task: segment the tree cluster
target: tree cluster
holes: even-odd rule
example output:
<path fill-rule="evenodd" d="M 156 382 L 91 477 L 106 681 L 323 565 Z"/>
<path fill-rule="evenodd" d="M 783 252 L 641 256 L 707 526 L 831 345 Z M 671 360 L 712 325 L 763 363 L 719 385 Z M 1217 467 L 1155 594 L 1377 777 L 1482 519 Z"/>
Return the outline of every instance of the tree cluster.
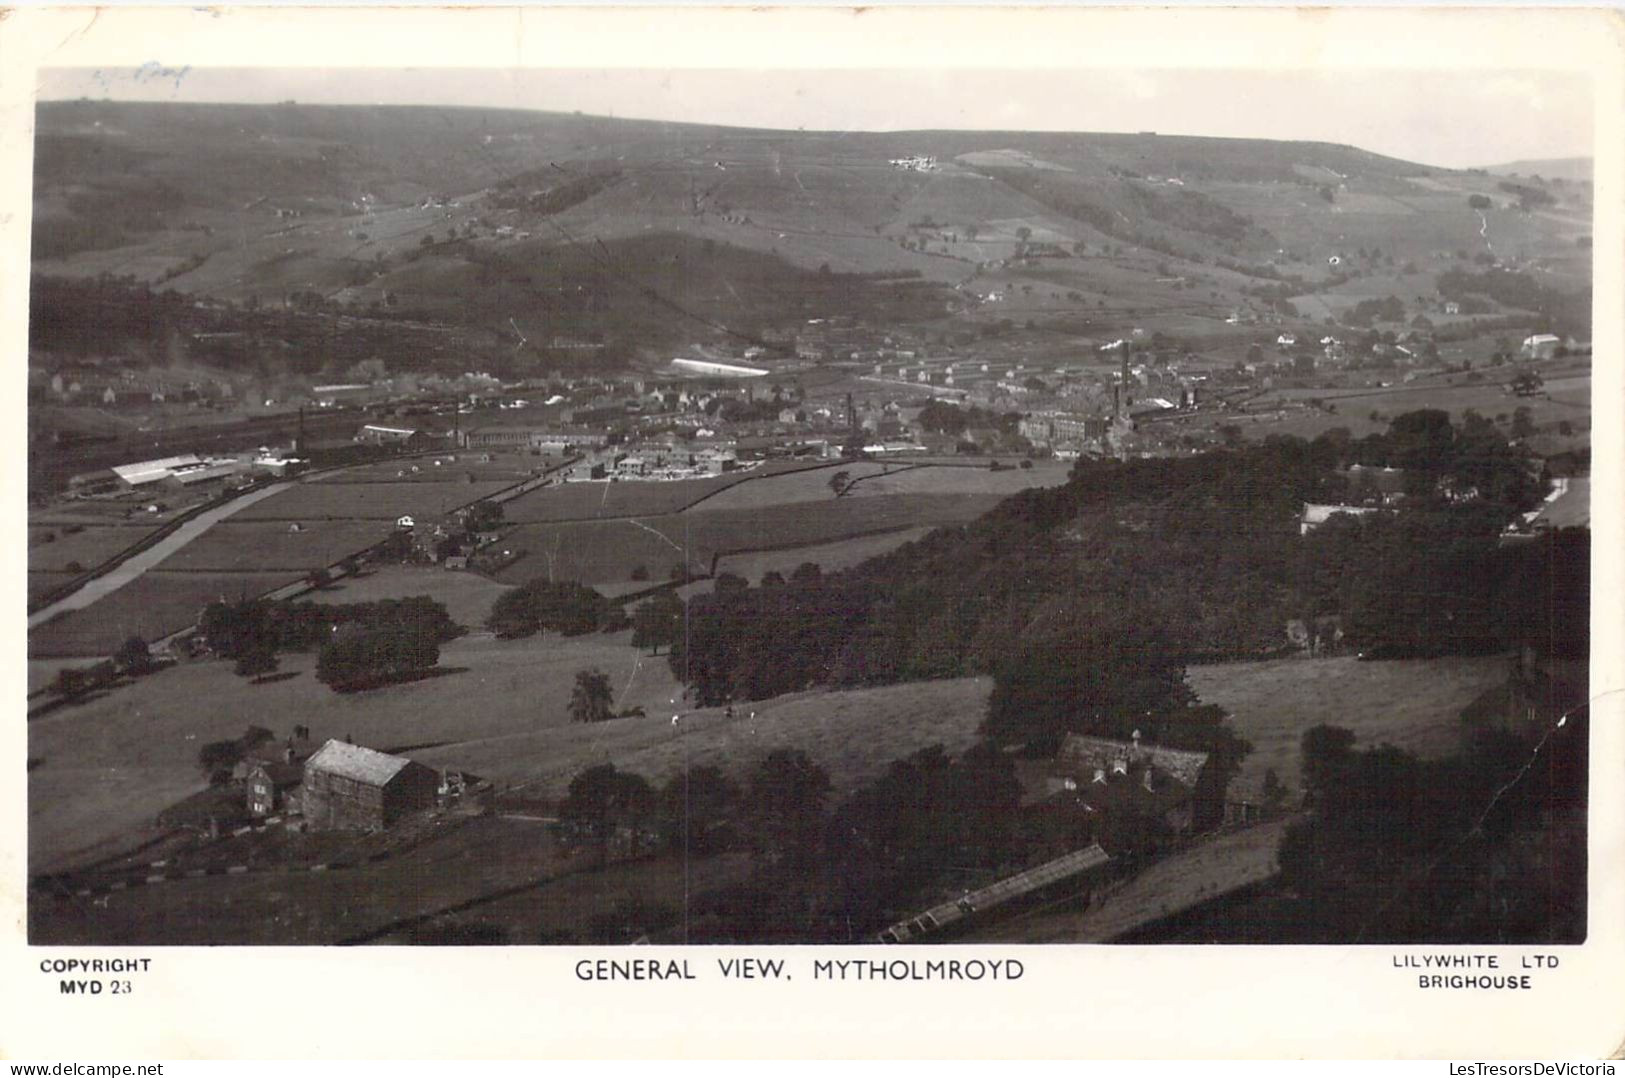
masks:
<path fill-rule="evenodd" d="M 500 596 L 493 605 L 486 624 L 498 637 L 507 639 L 527 637 L 543 631 L 555 631 L 566 636 L 581 635 L 602 630 L 611 614 L 620 610 L 592 588 L 572 581 L 555 581 L 544 578 L 536 578 Z"/>
<path fill-rule="evenodd" d="M 371 629 L 349 628 L 340 632 L 319 653 L 316 668 L 316 678 L 336 692 L 348 692 L 377 687 L 430 669 L 439 663 L 439 645 L 432 634 L 410 624 Z"/>

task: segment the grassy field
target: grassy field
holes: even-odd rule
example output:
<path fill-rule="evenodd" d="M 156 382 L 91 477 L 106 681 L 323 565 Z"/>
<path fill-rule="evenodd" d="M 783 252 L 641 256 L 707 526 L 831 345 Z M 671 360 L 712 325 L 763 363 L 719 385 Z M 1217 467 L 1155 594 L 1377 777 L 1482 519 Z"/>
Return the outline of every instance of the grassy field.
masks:
<path fill-rule="evenodd" d="M 423 842 L 383 862 L 325 873 L 271 872 L 176 881 L 111 894 L 101 906 L 85 900 L 31 902 L 28 938 L 32 943 L 307 945 L 361 938 L 385 944 L 411 943 L 421 932 L 459 927 L 500 933 L 502 943 L 587 943 L 594 919 L 634 900 L 663 901 L 681 908 L 682 891 L 712 889 L 742 880 L 748 873 L 748 859 L 738 854 L 687 860 L 669 855 L 597 868 L 588 857 L 559 852 L 544 826 L 529 820 L 488 818 L 447 823 Z"/>
<path fill-rule="evenodd" d="M 97 943 L 288 945 L 330 943 L 546 877 L 557 871 L 552 844 L 538 824 L 516 821 L 478 820 L 446 827 L 408 852 L 376 864 L 332 872 L 269 872 L 174 881 L 112 894 L 100 908 L 87 900 L 30 902 L 30 942 Z"/>
<path fill-rule="evenodd" d="M 285 737 L 294 721 L 309 725 L 316 739 L 352 735 L 358 743 L 388 749 L 516 736 L 539 729 L 568 726 L 568 699 L 574 672 L 594 666 L 609 674 L 619 708 L 644 706 L 652 716 L 668 709 L 678 689 L 662 656 L 654 659 L 629 646 L 629 633 L 565 639 L 552 635 L 507 643 L 485 637 L 455 641 L 442 649 L 444 676 L 357 694 L 338 695 L 313 679 L 314 655 L 284 654 L 280 672 L 295 675 L 257 686 L 233 675 L 229 663 L 209 661 L 183 664 L 82 704 L 57 711 L 30 724 L 28 755 L 45 761 L 29 773 L 30 863 L 37 868 L 74 852 L 139 832 L 166 806 L 202 787 L 195 754 L 205 742 L 238 736 L 247 725 L 257 724 Z M 455 749 L 430 754 L 413 750 L 410 755 L 472 769 L 499 778 L 506 773 L 500 752 L 464 761 Z"/>
<path fill-rule="evenodd" d="M 585 767 L 607 761 L 661 783 L 686 765 L 712 764 L 739 775 L 773 748 L 799 748 L 827 769 L 838 797 L 879 776 L 892 761 L 936 743 L 955 753 L 974 742 L 992 684 L 988 678 L 930 681 L 862 690 L 800 693 L 736 707 L 731 720 L 722 709 L 675 708 L 682 721 L 672 724 L 673 706 L 649 711 L 648 717 L 620 719 L 589 726 L 562 724 L 416 753 L 426 763 L 448 767 L 454 761 L 545 799 L 563 796 L 571 778 Z"/>
<path fill-rule="evenodd" d="M 1520 399 L 1506 392 L 1502 381 L 1487 374 L 1483 382 L 1466 382 L 1458 377 L 1449 383 L 1429 381 L 1363 390 L 1311 389 L 1287 390 L 1261 398 L 1248 406 L 1254 410 L 1268 409 L 1275 400 L 1299 401 L 1319 398 L 1335 408 L 1335 413 L 1306 408 L 1256 416 L 1215 416 L 1214 423 L 1238 423 L 1247 438 L 1261 438 L 1269 434 L 1286 434 L 1309 438 L 1336 427 L 1348 427 L 1354 436 L 1387 429 L 1388 420 L 1397 415 L 1421 409 L 1447 410 L 1457 423 L 1468 408 L 1505 426 L 1516 408 L 1529 407 L 1533 424 L 1543 437 L 1557 438 L 1560 423 L 1569 423 L 1573 438 L 1586 443 L 1592 423 L 1590 375 L 1566 375 L 1547 382 L 1547 395 Z"/>
<path fill-rule="evenodd" d="M 441 481 L 340 482 L 303 483 L 244 510 L 236 519 L 241 521 L 394 520 L 401 516 L 432 517 L 444 514 L 512 484 L 518 480 L 474 481 Z"/>
<path fill-rule="evenodd" d="M 1293 791 L 1300 788 L 1302 733 L 1321 723 L 1344 726 L 1355 733 L 1360 748 L 1386 742 L 1427 757 L 1449 755 L 1458 745 L 1461 712 L 1475 697 L 1506 678 L 1506 659 L 1499 657 L 1459 658 L 1405 661 L 1361 662 L 1351 656 L 1326 659 L 1287 659 L 1258 663 L 1231 663 L 1190 667 L 1187 679 L 1202 701 L 1226 708 L 1234 728 L 1254 746 L 1230 788 L 1236 795 L 1260 797 L 1266 770 L 1272 768 Z"/>
<path fill-rule="evenodd" d="M 157 569 L 170 572 L 208 571 L 215 572 L 285 571 L 302 572 L 333 564 L 346 556 L 381 542 L 394 531 L 393 523 L 385 520 L 330 520 L 312 524 L 295 533 L 286 522 L 250 521 L 234 518 L 219 523 L 160 563 Z"/>
<path fill-rule="evenodd" d="M 255 596 L 301 578 L 302 572 L 167 572 L 154 569 L 84 608 L 73 610 L 28 631 L 28 653 L 30 657 L 92 657 L 109 655 L 131 634 L 152 641 L 191 624 L 204 605 L 222 596 L 232 599 Z"/>
<path fill-rule="evenodd" d="M 903 470 L 866 478 L 856 483 L 848 497 L 916 493 L 923 494 L 954 493 L 1005 496 L 1034 487 L 1058 486 L 1066 483 L 1071 465 L 1064 462 L 1038 461 L 1030 468 L 993 471 L 983 467 L 928 466 Z"/>
<path fill-rule="evenodd" d="M 327 485 L 467 482 L 470 475 L 477 482 L 493 482 L 511 485 L 532 476 L 552 462 L 549 458 L 494 454 L 489 462 L 480 461 L 486 451 L 462 451 L 458 453 L 381 462 L 342 470 L 312 478 L 311 483 Z"/>
<path fill-rule="evenodd" d="M 740 484 L 706 500 L 699 509 L 706 511 L 757 509 L 779 505 L 833 501 L 835 496 L 829 484 L 836 472 L 846 472 L 853 479 L 881 474 L 888 466 L 879 463 L 855 461 L 841 463 L 818 469 Z"/>
<path fill-rule="evenodd" d="M 157 526 L 143 522 L 136 524 L 88 525 L 80 532 L 65 534 L 60 527 L 29 527 L 28 568 L 30 572 L 67 572 L 69 563 L 76 562 L 85 569 L 93 568 L 158 530 Z M 56 537 L 50 541 L 44 540 L 48 534 Z"/>
<path fill-rule="evenodd" d="M 768 506 L 761 509 L 699 510 L 681 514 L 642 519 L 520 526 L 507 536 L 504 545 L 529 554 L 499 575 L 504 582 L 517 583 L 545 575 L 592 584 L 625 582 L 635 567 L 644 565 L 654 579 L 663 579 L 672 565 L 685 562 L 698 571 L 708 572 L 713 554 L 789 549 L 831 543 L 842 539 L 968 521 L 987 511 L 1000 499 L 996 495 L 964 494 L 904 494 L 861 498 L 846 498 Z"/>
<path fill-rule="evenodd" d="M 571 483 L 540 488 L 503 504 L 505 520 L 517 523 L 536 523 L 634 516 L 663 515 L 680 511 L 703 497 L 733 486 L 739 480 L 731 475 L 666 482 L 601 482 Z"/>
<path fill-rule="evenodd" d="M 932 528 L 923 526 L 874 535 L 784 550 L 755 552 L 724 556 L 718 560 L 718 572 L 730 572 L 756 585 L 768 571 L 777 571 L 786 578 L 803 563 L 812 562 L 826 572 L 847 568 L 889 552 L 929 534 Z M 710 590 L 711 582 L 702 580 L 689 587 L 700 590 Z"/>
<path fill-rule="evenodd" d="M 313 592 L 304 597 L 320 603 L 343 604 L 424 595 L 444 604 L 451 618 L 456 622 L 472 629 L 481 627 L 495 599 L 510 588 L 477 574 L 432 567 L 399 565 L 382 567 L 358 577 L 345 577 L 318 592 Z"/>

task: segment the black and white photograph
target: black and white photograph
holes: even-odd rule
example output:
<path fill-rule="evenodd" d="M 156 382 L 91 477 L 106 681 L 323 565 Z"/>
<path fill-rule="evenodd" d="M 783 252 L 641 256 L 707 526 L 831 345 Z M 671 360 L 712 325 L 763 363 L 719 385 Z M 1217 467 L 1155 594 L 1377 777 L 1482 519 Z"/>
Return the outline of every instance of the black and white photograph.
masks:
<path fill-rule="evenodd" d="M 822 956 L 919 965 L 960 944 L 990 962 L 1194 945 L 1193 955 L 1268 948 L 1581 948 L 1594 928 L 1592 439 L 1617 451 L 1617 402 L 1593 399 L 1595 309 L 1597 90 L 1593 71 L 1540 51 L 1519 67 L 1181 64 L 1025 66 L 1020 54 L 823 67 L 738 51 L 732 64 L 484 65 L 180 59 L 38 66 L 27 123 L 26 409 L 26 796 L 26 944 L 154 956 L 170 948 L 419 948 L 424 961 L 469 948 L 582 948 L 605 976 L 683 977 L 726 948 L 818 945 Z"/>

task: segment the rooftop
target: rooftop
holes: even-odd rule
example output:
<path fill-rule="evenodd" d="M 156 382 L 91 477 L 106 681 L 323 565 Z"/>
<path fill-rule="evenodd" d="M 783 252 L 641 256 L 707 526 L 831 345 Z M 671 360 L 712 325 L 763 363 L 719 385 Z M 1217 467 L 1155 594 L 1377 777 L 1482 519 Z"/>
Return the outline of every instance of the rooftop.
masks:
<path fill-rule="evenodd" d="M 306 763 L 307 771 L 313 769 L 348 778 L 368 785 L 384 786 L 412 762 L 404 757 L 394 756 L 338 740 L 329 740 Z"/>

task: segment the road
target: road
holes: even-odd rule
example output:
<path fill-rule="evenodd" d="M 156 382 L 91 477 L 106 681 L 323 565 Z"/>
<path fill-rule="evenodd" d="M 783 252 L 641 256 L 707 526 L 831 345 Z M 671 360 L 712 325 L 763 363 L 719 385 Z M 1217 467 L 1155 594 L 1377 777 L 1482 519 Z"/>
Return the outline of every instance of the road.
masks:
<path fill-rule="evenodd" d="M 90 581 L 76 591 L 53 604 L 29 615 L 27 625 L 32 628 L 64 612 L 84 608 L 141 576 L 145 572 L 190 543 L 218 522 L 263 499 L 290 487 L 292 483 L 277 483 L 237 498 L 217 508 L 209 510 L 186 522 L 173 533 L 149 548 L 130 558 L 108 573 Z"/>

